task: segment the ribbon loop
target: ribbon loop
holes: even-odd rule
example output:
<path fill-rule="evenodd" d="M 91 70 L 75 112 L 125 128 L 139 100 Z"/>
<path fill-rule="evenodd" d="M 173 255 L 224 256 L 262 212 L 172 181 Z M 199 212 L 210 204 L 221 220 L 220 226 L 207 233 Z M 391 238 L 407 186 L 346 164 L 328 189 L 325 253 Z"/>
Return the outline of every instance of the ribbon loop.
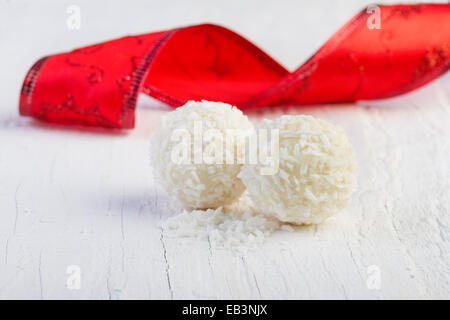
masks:
<path fill-rule="evenodd" d="M 343 102 L 390 97 L 410 91 L 429 82 L 447 71 L 450 66 L 450 4 L 420 4 L 371 7 L 360 12 L 335 33 L 309 60 L 291 73 L 260 49 L 239 35 L 225 28 L 210 24 L 200 25 L 122 38 L 43 58 L 36 62 L 25 77 L 19 103 L 20 114 L 34 117 L 46 121 L 67 124 L 80 124 L 123 129 L 133 128 L 138 94 L 143 92 L 174 107 L 180 106 L 188 100 L 204 99 L 231 103 L 243 109 L 254 107 L 293 104 L 309 104 Z"/>

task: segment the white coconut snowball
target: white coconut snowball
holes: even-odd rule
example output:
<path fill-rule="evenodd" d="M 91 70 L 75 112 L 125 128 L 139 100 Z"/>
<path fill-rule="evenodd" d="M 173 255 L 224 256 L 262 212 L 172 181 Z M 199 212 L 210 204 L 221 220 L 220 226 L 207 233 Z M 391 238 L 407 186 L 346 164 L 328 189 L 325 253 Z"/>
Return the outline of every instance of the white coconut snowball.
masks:
<path fill-rule="evenodd" d="M 209 208 L 216 208 L 229 203 L 240 196 L 245 188 L 237 176 L 242 166 L 237 162 L 238 150 L 244 142 L 238 139 L 232 139 L 232 143 L 226 143 L 227 130 L 251 130 L 253 126 L 246 116 L 238 109 L 228 104 L 203 100 L 202 102 L 191 101 L 162 117 L 151 144 L 151 158 L 156 184 L 161 185 L 168 193 L 176 198 L 186 207 L 202 209 Z M 222 144 L 222 163 L 218 162 L 215 157 L 217 143 Z M 202 157 L 200 162 L 194 158 L 200 154 L 205 155 L 210 155 L 209 159 Z M 227 152 L 233 155 L 232 162 L 228 161 L 226 157 Z M 191 151 L 189 155 L 180 151 L 182 147 Z M 203 142 L 198 150 L 199 141 Z M 186 134 L 190 135 L 190 139 L 186 139 Z"/>
<path fill-rule="evenodd" d="M 356 162 L 353 149 L 342 129 L 322 120 L 309 116 L 298 115 L 292 116 L 285 115 L 273 121 L 267 120 L 262 121 L 261 129 L 279 129 L 279 171 L 273 175 L 261 175 L 260 169 L 265 166 L 259 163 L 255 165 L 244 165 L 239 176 L 246 186 L 250 197 L 253 201 L 255 206 L 268 214 L 277 218 L 282 221 L 297 224 L 317 224 L 344 208 L 349 202 L 356 187 Z"/>

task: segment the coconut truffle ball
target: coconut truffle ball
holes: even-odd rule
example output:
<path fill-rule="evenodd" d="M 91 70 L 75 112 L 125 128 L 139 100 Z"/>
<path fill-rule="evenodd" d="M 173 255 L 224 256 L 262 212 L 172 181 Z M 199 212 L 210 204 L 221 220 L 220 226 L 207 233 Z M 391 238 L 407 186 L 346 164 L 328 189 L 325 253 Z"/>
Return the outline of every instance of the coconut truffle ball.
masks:
<path fill-rule="evenodd" d="M 151 158 L 155 180 L 157 184 L 162 186 L 169 194 L 176 198 L 186 207 L 202 209 L 209 208 L 216 208 L 231 202 L 242 194 L 245 188 L 243 184 L 237 177 L 242 165 L 237 162 L 238 149 L 243 147 L 245 153 L 245 141 L 238 139 L 226 139 L 228 130 L 247 131 L 252 130 L 253 126 L 246 116 L 237 108 L 228 104 L 203 100 L 202 102 L 191 101 L 162 117 L 151 144 Z M 222 150 L 215 148 L 222 144 Z"/>
<path fill-rule="evenodd" d="M 277 173 L 272 175 L 261 175 L 261 170 L 264 166 L 259 162 L 255 165 L 244 165 L 239 176 L 247 188 L 249 195 L 258 209 L 285 222 L 297 224 L 317 224 L 344 208 L 349 203 L 352 194 L 356 187 L 356 163 L 353 149 L 342 129 L 322 120 L 309 116 L 298 115 L 292 116 L 285 115 L 273 121 L 264 120 L 260 128 L 267 129 L 271 138 L 270 129 L 279 129 L 279 169 Z"/>

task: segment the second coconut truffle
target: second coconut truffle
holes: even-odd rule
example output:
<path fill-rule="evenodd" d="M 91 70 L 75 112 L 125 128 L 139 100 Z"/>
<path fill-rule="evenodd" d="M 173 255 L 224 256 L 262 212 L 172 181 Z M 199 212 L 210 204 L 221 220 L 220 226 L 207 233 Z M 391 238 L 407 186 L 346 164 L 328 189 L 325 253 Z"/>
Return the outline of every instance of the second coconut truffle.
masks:
<path fill-rule="evenodd" d="M 277 173 L 272 175 L 261 175 L 262 164 L 244 165 L 239 176 L 248 189 L 249 195 L 258 209 L 282 221 L 297 224 L 317 224 L 344 208 L 349 202 L 356 185 L 356 165 L 354 151 L 343 130 L 328 123 L 310 116 L 297 115 L 292 117 L 286 115 L 274 120 L 264 120 L 261 129 L 277 129 L 279 133 L 279 169 Z"/>

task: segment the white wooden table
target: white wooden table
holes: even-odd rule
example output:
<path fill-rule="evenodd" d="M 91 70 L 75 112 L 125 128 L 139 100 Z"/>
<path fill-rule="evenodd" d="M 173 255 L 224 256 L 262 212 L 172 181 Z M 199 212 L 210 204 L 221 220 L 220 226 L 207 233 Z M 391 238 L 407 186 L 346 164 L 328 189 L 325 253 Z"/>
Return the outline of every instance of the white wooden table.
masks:
<path fill-rule="evenodd" d="M 219 9 L 206 2 L 199 3 L 197 10 L 188 11 L 182 1 L 161 13 L 152 11 L 152 7 L 164 5 L 138 1 L 134 8 L 123 8 L 114 2 L 106 7 L 87 1 L 78 1 L 83 13 L 81 30 L 67 30 L 65 8 L 76 0 L 49 7 L 35 1 L 2 1 L 0 5 L 0 38 L 2 42 L 0 86 L 0 298 L 55 299 L 199 299 L 234 298 L 238 299 L 357 298 L 450 298 L 450 74 L 415 92 L 389 100 L 351 104 L 254 111 L 247 114 L 253 121 L 286 113 L 312 114 L 344 127 L 356 149 L 359 165 L 358 189 L 350 206 L 339 215 L 316 227 L 303 227 L 292 233 L 277 232 L 262 246 L 246 253 L 210 248 L 206 242 L 192 241 L 185 243 L 160 230 L 158 222 L 180 212 L 181 208 L 169 200 L 152 179 L 149 163 L 149 139 L 160 116 L 169 111 L 163 105 L 144 96 L 139 99 L 136 129 L 128 132 L 111 132 L 106 130 L 71 128 L 43 123 L 17 116 L 17 99 L 22 79 L 28 67 L 41 55 L 129 33 L 144 32 L 208 20 L 231 26 L 259 44 L 292 68 L 313 52 L 328 35 L 364 4 L 360 1 L 338 2 L 336 10 L 320 11 L 317 5 L 301 10 L 295 2 L 278 5 L 273 3 L 257 7 L 256 2 L 240 9 L 234 1 Z M 305 37 L 294 44 L 287 33 L 295 25 Z M 282 15 L 294 16 L 293 10 L 300 18 L 294 21 L 273 18 Z M 301 31 L 317 26 L 315 33 Z M 261 29 L 254 28 L 254 23 L 261 23 Z M 321 1 L 322 6 L 333 2 Z"/>

